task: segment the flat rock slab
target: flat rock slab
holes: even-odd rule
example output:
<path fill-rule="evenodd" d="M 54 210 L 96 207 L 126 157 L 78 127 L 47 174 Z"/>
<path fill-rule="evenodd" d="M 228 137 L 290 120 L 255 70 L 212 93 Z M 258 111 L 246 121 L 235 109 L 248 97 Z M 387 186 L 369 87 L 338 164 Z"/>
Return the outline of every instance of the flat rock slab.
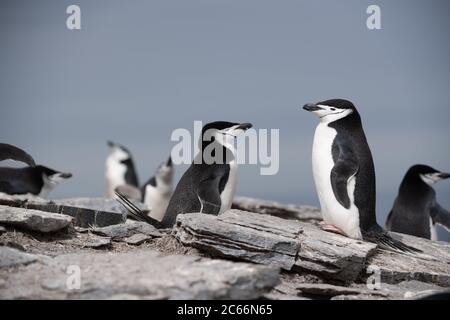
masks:
<path fill-rule="evenodd" d="M 400 234 L 393 234 L 400 240 L 406 244 L 422 250 L 425 254 L 402 254 L 386 251 L 381 251 L 369 259 L 367 267 L 372 269 L 379 270 L 380 276 L 383 283 L 395 284 L 403 281 L 414 280 L 430 283 L 445 287 L 450 287 L 450 243 L 438 242 L 411 236 Z"/>
<path fill-rule="evenodd" d="M 53 213 L 68 215 L 74 218 L 74 225 L 85 228 L 95 226 L 100 227 L 123 223 L 126 221 L 126 213 L 118 212 L 111 212 L 81 207 L 66 205 L 61 202 L 48 201 L 40 198 L 19 196 L 10 196 L 2 195 L 0 198 L 0 205 L 27 209 L 38 210 Z"/>
<path fill-rule="evenodd" d="M 26 253 L 16 249 L 2 246 L 0 246 L 0 268 L 8 268 L 20 265 L 26 265 L 38 261 L 38 256 L 31 254 Z"/>
<path fill-rule="evenodd" d="M 0 224 L 16 226 L 27 230 L 43 232 L 44 233 L 54 232 L 65 228 L 69 226 L 73 219 L 72 217 L 65 215 L 47 212 L 38 210 L 34 210 L 11 207 L 0 205 Z"/>
<path fill-rule="evenodd" d="M 135 234 L 129 237 L 124 240 L 127 244 L 134 245 L 139 245 L 151 239 L 151 237 L 143 234 Z"/>
<path fill-rule="evenodd" d="M 92 233 L 100 235 L 110 237 L 112 240 L 119 241 L 132 236 L 136 234 L 143 234 L 153 238 L 160 237 L 164 234 L 148 223 L 135 221 L 129 221 L 129 222 L 101 228 L 96 228 L 92 229 Z"/>
<path fill-rule="evenodd" d="M 61 205 L 76 207 L 89 209 L 99 211 L 112 212 L 122 214 L 124 210 L 118 201 L 114 199 L 102 198 L 67 198 L 69 199 L 56 200 L 52 202 Z"/>
<path fill-rule="evenodd" d="M 342 281 L 343 282 L 352 282 L 356 280 L 364 268 L 367 258 L 375 253 L 377 248 L 376 244 L 353 239 L 336 234 L 324 231 L 312 224 L 300 223 L 304 233 L 299 235 L 299 240 L 302 244 L 295 263 L 294 270 L 304 270 L 314 273 L 319 274 L 323 277 Z"/>
<path fill-rule="evenodd" d="M 273 201 L 269 201 L 258 199 L 246 197 L 234 197 L 232 208 L 234 209 L 272 215 L 285 219 L 291 219 L 303 221 L 316 221 L 323 220 L 319 209 L 314 207 L 289 204 L 283 204 Z"/>
<path fill-rule="evenodd" d="M 269 265 L 274 265 L 283 269 L 312 273 L 318 273 L 324 277 L 349 282 L 356 279 L 364 268 L 365 259 L 374 252 L 376 245 L 360 241 L 323 231 L 312 224 L 278 218 L 274 216 L 237 210 L 233 209 L 219 216 L 214 216 L 202 214 L 193 214 L 179 215 L 174 230 L 175 235 L 183 245 L 191 246 L 215 256 L 254 262 Z"/>
<path fill-rule="evenodd" d="M 102 253 L 90 254 L 86 253 L 63 255 L 23 267 L 20 273 L 6 273 L 2 277 L 6 284 L 0 288 L 0 299 L 115 299 L 119 298 L 136 299 L 256 299 L 262 296 L 280 282 L 278 269 L 272 267 L 187 256 L 162 256 L 157 252 L 149 250 L 138 249 L 127 253 Z M 67 283 L 76 285 L 76 281 L 72 282 L 67 278 L 79 271 L 80 273 L 80 286 L 67 287 Z"/>
<path fill-rule="evenodd" d="M 276 266 L 287 270 L 291 269 L 295 262 L 297 254 L 300 248 L 299 235 L 303 230 L 298 223 L 272 216 L 237 210 L 231 210 L 219 216 L 196 213 L 179 215 L 174 230 L 175 237 L 184 245 L 190 246 L 215 256 L 241 260 Z"/>

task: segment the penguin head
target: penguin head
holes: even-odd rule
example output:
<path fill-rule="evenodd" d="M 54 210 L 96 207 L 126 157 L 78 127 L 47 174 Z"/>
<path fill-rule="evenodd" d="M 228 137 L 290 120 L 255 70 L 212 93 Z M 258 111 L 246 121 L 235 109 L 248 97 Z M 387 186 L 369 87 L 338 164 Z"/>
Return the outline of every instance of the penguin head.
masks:
<path fill-rule="evenodd" d="M 72 177 L 72 173 L 66 173 L 57 171 L 47 167 L 40 165 L 39 165 L 35 167 L 35 169 L 42 176 L 43 184 L 43 189 L 45 189 L 47 193 L 48 192 L 54 189 L 57 185 L 63 181 Z"/>
<path fill-rule="evenodd" d="M 155 176 L 158 180 L 164 183 L 165 185 L 170 186 L 172 185 L 173 177 L 174 173 L 172 160 L 169 156 L 168 160 L 160 164 L 157 169 Z"/>
<path fill-rule="evenodd" d="M 221 121 L 206 124 L 202 130 L 202 136 L 203 146 L 205 146 L 205 141 L 207 145 L 212 141 L 216 141 L 221 144 L 225 146 L 232 143 L 237 136 L 239 134 L 244 132 L 252 127 L 252 124 L 248 123 L 236 123 Z"/>
<path fill-rule="evenodd" d="M 311 112 L 315 114 L 319 117 L 321 122 L 330 123 L 346 117 L 352 114 L 357 114 L 357 110 L 351 101 L 346 100 L 342 99 L 333 99 L 315 103 L 308 103 L 303 106 L 304 110 Z"/>
<path fill-rule="evenodd" d="M 131 156 L 129 150 L 123 146 L 119 144 L 115 143 L 111 141 L 108 141 L 107 143 L 111 150 L 110 154 L 108 158 L 115 161 L 120 162 L 125 161 L 131 158 Z"/>
<path fill-rule="evenodd" d="M 450 174 L 449 173 L 441 172 L 431 167 L 426 165 L 419 164 L 411 167 L 408 171 L 406 175 L 406 176 L 413 177 L 418 177 L 424 182 L 428 185 L 431 186 L 437 182 L 441 181 L 442 180 L 450 178 Z"/>

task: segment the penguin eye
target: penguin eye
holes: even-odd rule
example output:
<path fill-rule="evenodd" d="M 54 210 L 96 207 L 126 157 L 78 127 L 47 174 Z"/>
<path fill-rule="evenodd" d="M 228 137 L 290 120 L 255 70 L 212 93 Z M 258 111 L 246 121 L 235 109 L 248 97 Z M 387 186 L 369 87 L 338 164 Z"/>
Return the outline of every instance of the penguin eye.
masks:
<path fill-rule="evenodd" d="M 335 111 L 337 109 L 333 108 L 330 108 L 331 111 Z"/>

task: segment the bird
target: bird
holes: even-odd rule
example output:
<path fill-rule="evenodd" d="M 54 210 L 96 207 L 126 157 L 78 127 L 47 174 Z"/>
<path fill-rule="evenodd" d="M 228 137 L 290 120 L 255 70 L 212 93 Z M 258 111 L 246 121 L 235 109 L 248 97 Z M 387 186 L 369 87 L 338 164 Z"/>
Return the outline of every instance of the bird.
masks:
<path fill-rule="evenodd" d="M 12 195 L 31 194 L 46 198 L 48 194 L 51 191 L 61 182 L 72 177 L 71 173 L 60 172 L 41 165 L 37 165 L 33 167 L 14 168 L 6 167 L 0 167 L 0 192 Z"/>
<path fill-rule="evenodd" d="M 400 185 L 399 190 L 392 209 L 389 214 L 386 223 L 386 228 L 391 231 L 415 236 L 433 240 L 437 240 L 436 226 L 438 223 L 450 231 L 450 213 L 437 202 L 436 197 L 436 193 L 432 186 L 439 181 L 450 178 L 450 173 L 441 172 L 427 165 L 417 164 L 408 169 Z"/>
<path fill-rule="evenodd" d="M 236 152 L 234 145 L 234 139 L 239 135 L 253 126 L 249 123 L 235 123 L 223 121 L 216 121 L 204 125 L 199 143 L 200 151 L 190 166 L 180 179 L 171 198 L 162 222 L 148 216 L 135 206 L 124 196 L 120 192 L 116 192 L 119 201 L 128 211 L 130 215 L 147 222 L 158 228 L 172 228 L 179 214 L 197 212 L 214 215 L 218 215 L 230 209 L 236 188 L 237 169 Z"/>
<path fill-rule="evenodd" d="M 133 159 L 129 150 L 122 145 L 109 141 L 107 143 L 110 148 L 110 153 L 107 158 L 106 163 L 106 183 L 107 181 L 106 197 L 113 198 L 115 193 L 116 188 L 121 187 L 134 190 L 139 188 L 139 183 Z"/>
<path fill-rule="evenodd" d="M 312 154 L 313 175 L 323 217 L 322 228 L 327 231 L 337 232 L 354 239 L 362 239 L 377 243 L 381 248 L 410 253 L 420 252 L 420 250 L 409 246 L 393 238 L 377 223 L 375 207 L 376 199 L 375 171 L 372 155 L 363 129 L 360 115 L 352 102 L 344 99 L 333 99 L 315 103 L 304 104 L 303 109 L 318 116 L 320 121 L 315 131 Z"/>
<path fill-rule="evenodd" d="M 167 160 L 159 165 L 155 173 L 141 188 L 142 202 L 149 208 L 150 216 L 160 221 L 161 221 L 165 213 L 173 191 L 173 182 L 174 170 L 171 156 Z"/>

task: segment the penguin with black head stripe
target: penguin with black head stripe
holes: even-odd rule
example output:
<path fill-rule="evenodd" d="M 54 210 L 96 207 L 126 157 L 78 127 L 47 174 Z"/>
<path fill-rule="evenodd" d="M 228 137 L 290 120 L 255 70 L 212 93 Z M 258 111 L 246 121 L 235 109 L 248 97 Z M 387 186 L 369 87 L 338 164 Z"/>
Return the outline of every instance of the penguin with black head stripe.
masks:
<path fill-rule="evenodd" d="M 408 170 L 403 179 L 399 188 L 398 196 L 395 200 L 393 207 L 388 216 L 386 224 L 386 228 L 391 231 L 402 233 L 433 240 L 437 240 L 436 225 L 441 225 L 448 230 L 450 230 L 450 213 L 437 202 L 436 197 L 436 193 L 432 186 L 437 182 L 450 178 L 450 173 L 441 172 L 429 166 L 417 164 L 413 166 Z"/>
<path fill-rule="evenodd" d="M 174 225 L 179 214 L 198 212 L 206 214 L 218 215 L 230 209 L 236 188 L 237 169 L 236 152 L 234 148 L 234 138 L 253 126 L 249 123 L 235 123 L 220 121 L 206 124 L 202 129 L 202 133 L 200 141 L 200 152 L 178 183 L 168 205 L 165 215 L 161 222 L 149 217 L 135 206 L 119 192 L 115 192 L 120 202 L 126 207 L 131 216 L 143 221 L 150 223 L 159 228 L 169 228 Z"/>
<path fill-rule="evenodd" d="M 388 233 L 379 226 L 376 220 L 375 202 L 376 198 L 375 177 L 374 165 L 371 152 L 362 125 L 360 115 L 351 101 L 340 99 L 333 99 L 313 104 L 311 103 L 304 105 L 303 109 L 313 113 L 318 116 L 320 121 L 315 131 L 312 156 L 313 172 L 314 179 L 323 217 L 323 229 L 330 231 L 337 232 L 355 239 L 363 239 L 376 243 L 385 248 L 409 252 L 417 252 L 421 251 L 392 238 Z"/>

